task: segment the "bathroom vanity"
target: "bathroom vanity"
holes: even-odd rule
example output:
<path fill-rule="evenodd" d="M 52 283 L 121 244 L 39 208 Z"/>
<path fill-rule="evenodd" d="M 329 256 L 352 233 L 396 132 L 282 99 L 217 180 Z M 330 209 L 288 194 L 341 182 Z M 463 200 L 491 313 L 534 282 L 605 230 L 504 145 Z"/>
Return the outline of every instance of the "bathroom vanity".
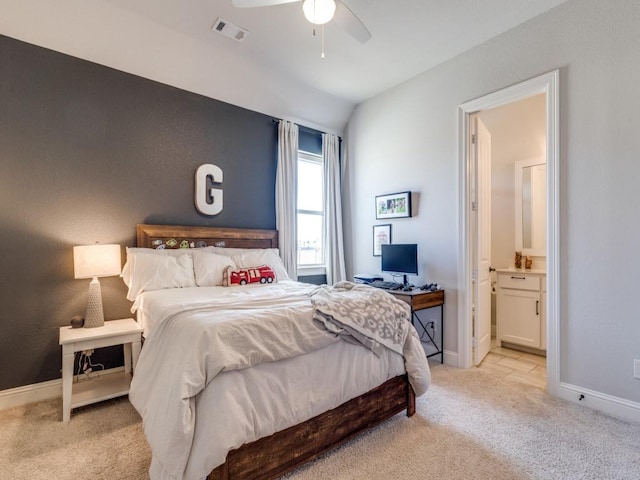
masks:
<path fill-rule="evenodd" d="M 505 343 L 527 347 L 538 350 L 546 350 L 546 320 L 545 316 L 546 294 L 546 275 L 544 270 L 529 270 L 509 268 L 505 269 L 497 269 L 497 301 L 496 332 L 498 345 Z"/>

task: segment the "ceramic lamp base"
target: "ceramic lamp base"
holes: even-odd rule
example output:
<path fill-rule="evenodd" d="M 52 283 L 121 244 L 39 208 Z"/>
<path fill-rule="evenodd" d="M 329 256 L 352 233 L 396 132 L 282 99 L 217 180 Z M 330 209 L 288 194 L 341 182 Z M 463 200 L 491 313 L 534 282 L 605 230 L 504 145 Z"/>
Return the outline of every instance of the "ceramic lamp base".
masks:
<path fill-rule="evenodd" d="M 87 307 L 85 317 L 84 327 L 87 328 L 100 327 L 104 325 L 104 318 L 100 283 L 96 277 L 90 282 Z"/>

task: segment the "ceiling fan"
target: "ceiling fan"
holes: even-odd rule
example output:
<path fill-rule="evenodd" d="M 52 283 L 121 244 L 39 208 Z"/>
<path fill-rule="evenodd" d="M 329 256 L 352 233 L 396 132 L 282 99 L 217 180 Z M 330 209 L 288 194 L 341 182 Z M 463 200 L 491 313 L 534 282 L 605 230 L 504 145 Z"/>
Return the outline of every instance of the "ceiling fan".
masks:
<path fill-rule="evenodd" d="M 361 43 L 367 42 L 371 37 L 371 33 L 357 16 L 340 0 L 232 0 L 232 4 L 236 7 L 241 8 L 272 6 L 303 1 L 303 11 L 306 19 L 311 23 L 315 25 L 323 25 L 331 21 L 333 21 L 344 29 L 353 37 Z"/>

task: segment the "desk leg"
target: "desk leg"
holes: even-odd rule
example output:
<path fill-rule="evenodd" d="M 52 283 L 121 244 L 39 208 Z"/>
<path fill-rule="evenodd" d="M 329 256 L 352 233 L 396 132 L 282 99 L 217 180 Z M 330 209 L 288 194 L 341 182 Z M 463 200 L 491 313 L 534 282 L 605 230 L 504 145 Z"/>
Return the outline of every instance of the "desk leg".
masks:
<path fill-rule="evenodd" d="M 441 312 L 440 336 L 441 341 L 440 346 L 441 364 L 445 363 L 444 362 L 444 339 L 443 335 L 444 331 L 444 304 L 440 306 Z"/>
<path fill-rule="evenodd" d="M 74 356 L 74 352 L 72 351 L 63 351 L 62 366 L 63 399 L 63 422 L 68 422 L 70 419 L 72 394 L 73 372 Z"/>
<path fill-rule="evenodd" d="M 434 353 L 427 355 L 427 358 L 440 354 L 441 358 L 441 364 L 445 363 L 444 362 L 444 346 L 443 342 L 444 320 L 444 315 L 443 306 L 444 305 L 440 306 L 441 310 L 440 339 L 440 345 L 437 344 L 432 336 L 429 332 L 427 328 L 430 324 L 433 325 L 433 321 L 428 321 L 426 324 L 421 321 L 415 310 L 412 309 L 411 314 L 411 321 L 414 326 L 417 323 L 422 327 L 423 333 L 427 335 L 429 342 L 437 349 Z M 422 343 L 423 335 L 419 333 L 419 337 Z"/>

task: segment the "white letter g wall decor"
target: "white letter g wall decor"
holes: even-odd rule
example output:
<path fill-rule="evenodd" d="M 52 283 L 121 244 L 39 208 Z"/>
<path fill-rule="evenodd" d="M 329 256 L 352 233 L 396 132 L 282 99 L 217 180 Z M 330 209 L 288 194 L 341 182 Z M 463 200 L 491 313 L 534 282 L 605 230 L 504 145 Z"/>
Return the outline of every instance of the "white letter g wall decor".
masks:
<path fill-rule="evenodd" d="M 223 190 L 220 188 L 208 188 L 209 177 L 211 179 L 211 183 L 215 185 L 221 186 L 223 179 L 223 172 L 218 166 L 211 164 L 203 164 L 196 170 L 195 179 L 195 206 L 198 212 L 207 215 L 217 215 L 223 210 Z"/>

